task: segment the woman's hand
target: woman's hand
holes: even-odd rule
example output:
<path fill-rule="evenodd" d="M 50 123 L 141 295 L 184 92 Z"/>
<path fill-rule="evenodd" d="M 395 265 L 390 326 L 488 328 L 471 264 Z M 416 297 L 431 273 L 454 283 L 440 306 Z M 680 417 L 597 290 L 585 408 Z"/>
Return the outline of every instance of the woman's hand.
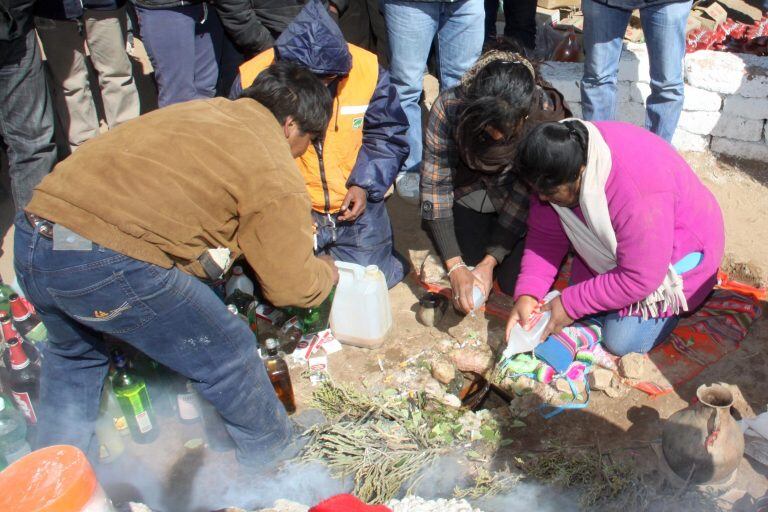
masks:
<path fill-rule="evenodd" d="M 575 321 L 567 313 L 562 304 L 561 296 L 557 296 L 553 300 L 542 306 L 542 311 L 549 311 L 551 315 L 550 319 L 545 329 L 542 337 L 542 341 L 552 334 L 557 334 L 561 332 L 563 328 L 570 325 Z"/>
<path fill-rule="evenodd" d="M 454 308 L 467 315 L 474 307 L 472 295 L 475 282 L 475 275 L 465 266 L 456 267 L 456 265 L 462 265 L 462 259 L 458 257 L 446 261 L 446 266 L 448 269 L 455 268 L 451 273 L 449 277 L 451 284 Z"/>
<path fill-rule="evenodd" d="M 488 254 L 472 271 L 472 273 L 484 294 L 487 300 L 489 296 L 493 285 L 493 272 L 497 263 L 496 259 Z"/>
<path fill-rule="evenodd" d="M 528 295 L 523 295 L 518 298 L 513 307 L 508 320 L 506 328 L 506 335 L 505 339 L 509 339 L 510 333 L 512 329 L 515 325 L 520 324 L 524 329 L 527 325 L 530 317 L 539 307 L 539 300 L 532 296 Z"/>

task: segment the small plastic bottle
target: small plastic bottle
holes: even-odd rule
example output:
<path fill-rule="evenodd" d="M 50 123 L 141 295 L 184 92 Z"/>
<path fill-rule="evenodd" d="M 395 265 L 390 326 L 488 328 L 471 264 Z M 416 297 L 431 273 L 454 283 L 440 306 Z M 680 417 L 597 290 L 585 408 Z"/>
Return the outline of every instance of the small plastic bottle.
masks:
<path fill-rule="evenodd" d="M 231 296 L 236 290 L 238 290 L 247 295 L 253 296 L 254 290 L 254 284 L 248 277 L 244 275 L 243 270 L 241 266 L 234 266 L 232 269 L 232 274 L 227 283 L 225 288 L 227 297 Z"/>
<path fill-rule="evenodd" d="M 503 355 L 506 359 L 516 354 L 531 351 L 542 341 L 541 338 L 548 323 L 551 316 L 550 311 L 538 312 L 533 313 L 528 322 L 527 328 L 519 323 L 514 326 L 511 331 L 507 343 L 507 348 L 503 351 Z M 546 295 L 541 302 L 542 305 L 548 303 L 560 294 L 557 290 Z"/>

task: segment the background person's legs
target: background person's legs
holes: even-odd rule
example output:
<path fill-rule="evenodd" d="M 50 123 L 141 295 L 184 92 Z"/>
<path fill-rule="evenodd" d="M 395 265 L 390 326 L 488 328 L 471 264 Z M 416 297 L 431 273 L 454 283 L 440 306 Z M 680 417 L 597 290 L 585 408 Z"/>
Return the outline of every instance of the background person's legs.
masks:
<path fill-rule="evenodd" d="M 61 101 L 57 101 L 59 117 L 67 134 L 71 152 L 75 150 L 83 143 L 99 134 L 99 120 L 90 87 L 89 72 L 86 61 L 84 38 L 80 33 L 77 22 L 72 20 L 54 20 L 43 18 L 36 18 L 36 24 L 39 36 L 46 54 L 48 64 Z"/>
<path fill-rule="evenodd" d="M 585 55 L 584 74 L 581 83 L 581 95 L 584 119 L 594 121 L 615 119 L 616 107 L 617 78 L 623 38 L 631 15 L 631 11 L 610 7 L 594 0 L 583 0 L 582 7 L 584 14 L 584 51 Z"/>
<path fill-rule="evenodd" d="M 406 172 L 418 173 L 422 157 L 422 115 L 419 103 L 423 87 L 423 81 L 427 60 L 433 40 L 437 31 L 440 3 L 388 0 L 383 0 L 382 7 L 386 24 L 390 50 L 390 78 L 398 93 L 402 107 L 407 117 L 409 125 L 407 136 L 410 152 L 402 170 Z"/>
<path fill-rule="evenodd" d="M 126 18 L 125 7 L 117 10 L 100 10 L 88 9 L 84 16 L 86 35 L 92 63 L 97 73 L 107 123 L 110 129 L 124 122 L 139 116 L 140 112 L 139 96 L 132 72 L 132 66 L 126 50 Z"/>
<path fill-rule="evenodd" d="M 485 13 L 483 0 L 463 0 L 453 3 L 439 3 L 440 9 L 439 27 L 437 31 L 439 80 L 441 91 L 456 85 L 464 74 L 477 60 L 481 53 L 484 37 L 484 23 Z"/>
<path fill-rule="evenodd" d="M 536 9 L 537 5 L 536 0 L 504 0 L 503 6 L 505 22 L 504 35 L 516 40 L 526 48 L 532 51 L 535 47 L 536 39 Z"/>
<path fill-rule="evenodd" d="M 641 9 L 641 21 L 646 40 L 650 63 L 651 93 L 646 102 L 646 128 L 668 141 L 672 140 L 683 107 L 684 93 L 683 61 L 685 54 L 685 32 L 687 20 L 691 7 L 691 1 L 664 4 Z"/>
<path fill-rule="evenodd" d="M 188 6 L 166 9 L 146 9 L 136 5 L 136 10 L 140 23 L 142 40 L 153 67 L 158 88 L 158 106 L 161 107 L 198 98 L 195 83 L 195 33 L 197 20 L 195 16 L 201 9 L 197 6 Z"/>
<path fill-rule="evenodd" d="M 632 316 L 620 317 L 618 313 L 614 312 L 595 319 L 602 324 L 603 345 L 610 353 L 621 356 L 631 353 L 647 353 L 655 346 L 664 341 L 676 326 L 679 318 L 675 316 L 665 318 L 644 320 L 640 317 Z"/>
<path fill-rule="evenodd" d="M 53 109 L 46 82 L 39 50 L 34 31 L 30 30 L 26 35 L 11 41 L 0 41 L 0 137 L 7 148 L 7 153 L 12 192 L 15 207 L 17 211 L 23 209 L 31 198 L 34 187 L 50 172 L 57 160 L 57 152 L 54 140 Z"/>
<path fill-rule="evenodd" d="M 216 95 L 220 72 L 220 64 L 222 55 L 223 41 L 225 37 L 222 25 L 214 8 L 209 8 L 207 3 L 194 6 L 199 8 L 198 19 L 195 29 L 194 49 L 195 53 L 195 64 L 194 77 L 196 94 L 198 98 L 211 98 Z M 234 70 L 230 69 L 229 74 Z"/>

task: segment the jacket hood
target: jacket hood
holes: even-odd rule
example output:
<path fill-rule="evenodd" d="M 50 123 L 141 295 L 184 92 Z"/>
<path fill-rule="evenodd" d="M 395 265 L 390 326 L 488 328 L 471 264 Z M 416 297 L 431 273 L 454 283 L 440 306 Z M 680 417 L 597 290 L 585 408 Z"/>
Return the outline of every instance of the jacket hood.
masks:
<path fill-rule="evenodd" d="M 275 51 L 278 59 L 295 62 L 307 68 L 315 74 L 327 74 L 348 75 L 352 65 L 352 59 L 342 32 L 330 15 L 327 9 L 320 0 L 310 0 L 277 40 L 275 46 Z"/>

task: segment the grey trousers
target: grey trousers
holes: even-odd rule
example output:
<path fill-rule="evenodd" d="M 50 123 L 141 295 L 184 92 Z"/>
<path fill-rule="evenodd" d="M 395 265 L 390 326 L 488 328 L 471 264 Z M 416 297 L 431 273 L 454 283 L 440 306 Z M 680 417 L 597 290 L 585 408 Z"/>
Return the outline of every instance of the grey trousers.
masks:
<path fill-rule="evenodd" d="M 139 115 L 139 97 L 133 76 L 131 63 L 126 51 L 126 20 L 125 7 L 117 10 L 100 10 L 86 9 L 82 21 L 82 33 L 77 21 L 71 20 L 60 21 L 36 17 L 36 25 L 51 71 L 57 91 L 63 100 L 63 105 L 59 105 L 59 116 L 68 135 L 70 147 L 73 151 L 83 143 L 99 134 L 99 120 L 90 85 L 89 72 L 86 62 L 86 45 L 98 78 L 98 84 L 108 127 L 112 128 Z"/>

